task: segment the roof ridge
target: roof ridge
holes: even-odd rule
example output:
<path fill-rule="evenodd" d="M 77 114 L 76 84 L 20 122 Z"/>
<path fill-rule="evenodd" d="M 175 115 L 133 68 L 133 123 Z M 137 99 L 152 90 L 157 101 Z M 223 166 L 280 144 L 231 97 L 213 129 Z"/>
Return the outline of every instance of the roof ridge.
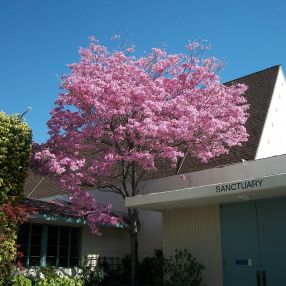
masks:
<path fill-rule="evenodd" d="M 238 80 L 241 79 L 254 75 L 258 73 L 261 73 L 271 69 L 279 68 L 281 65 L 282 64 L 279 64 L 266 68 L 265 69 L 254 72 L 251 73 L 237 78 L 233 79 L 223 83 L 223 84 L 227 84 Z"/>

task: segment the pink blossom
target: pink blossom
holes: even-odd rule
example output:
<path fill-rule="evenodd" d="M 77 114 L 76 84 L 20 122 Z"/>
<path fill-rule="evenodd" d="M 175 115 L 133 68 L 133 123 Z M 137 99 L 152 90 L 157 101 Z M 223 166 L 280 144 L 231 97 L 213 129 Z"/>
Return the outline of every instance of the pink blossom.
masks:
<path fill-rule="evenodd" d="M 118 40 L 122 37 L 118 34 L 114 34 L 111 38 L 111 40 Z"/>
<path fill-rule="evenodd" d="M 130 47 L 125 50 L 129 53 L 134 53 L 135 50 L 134 47 Z"/>
<path fill-rule="evenodd" d="M 108 221 L 109 207 L 103 210 L 91 195 L 82 191 L 80 186 L 88 184 L 99 186 L 117 184 L 115 190 L 125 197 L 131 194 L 124 183 L 133 181 L 134 189 L 132 195 L 137 194 L 139 190 L 135 183 L 143 172 L 155 170 L 159 159 L 165 159 L 166 164 L 177 167 L 177 160 L 185 155 L 186 150 L 191 150 L 191 155 L 205 162 L 212 158 L 229 152 L 231 147 L 247 141 L 248 135 L 244 126 L 248 116 L 248 105 L 243 95 L 246 90 L 245 84 L 226 86 L 221 83 L 216 73 L 220 63 L 214 58 L 201 58 L 201 52 L 192 56 L 177 54 L 170 55 L 162 49 L 153 48 L 150 54 L 138 59 L 124 54 L 122 51 L 109 52 L 106 47 L 91 39 L 90 47 L 80 50 L 80 62 L 69 65 L 70 73 L 62 77 L 61 86 L 63 90 L 59 95 L 48 123 L 50 138 L 44 146 L 35 146 L 34 166 L 57 179 L 63 187 L 69 189 L 71 200 L 79 209 L 92 210 L 88 218 L 93 231 L 97 232 L 97 222 Z M 201 50 L 201 43 L 195 42 L 187 45 L 188 50 Z M 108 222 L 115 223 L 111 218 Z"/>
<path fill-rule="evenodd" d="M 186 46 L 188 50 L 192 51 L 198 48 L 199 48 L 200 44 L 197 42 L 193 42 L 191 43 L 190 43 Z"/>

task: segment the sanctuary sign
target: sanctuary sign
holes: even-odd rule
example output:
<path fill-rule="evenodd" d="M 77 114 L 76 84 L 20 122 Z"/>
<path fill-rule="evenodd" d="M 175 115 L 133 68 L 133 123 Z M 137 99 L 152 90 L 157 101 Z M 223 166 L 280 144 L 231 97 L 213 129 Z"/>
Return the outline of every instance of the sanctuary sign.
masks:
<path fill-rule="evenodd" d="M 263 179 L 261 178 L 257 178 L 259 179 L 254 179 L 246 181 L 229 183 L 216 186 L 216 193 L 229 192 L 237 191 L 255 188 L 259 188 L 262 187 L 263 183 Z"/>

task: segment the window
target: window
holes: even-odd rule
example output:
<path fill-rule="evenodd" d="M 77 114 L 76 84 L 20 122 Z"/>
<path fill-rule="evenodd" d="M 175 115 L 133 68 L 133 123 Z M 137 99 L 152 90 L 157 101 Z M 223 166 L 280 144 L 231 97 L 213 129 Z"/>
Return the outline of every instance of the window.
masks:
<path fill-rule="evenodd" d="M 78 264 L 78 247 L 79 229 L 61 226 L 48 226 L 47 247 L 47 258 L 46 264 L 52 266 L 61 266 L 65 267 L 74 266 Z"/>
<path fill-rule="evenodd" d="M 17 242 L 20 246 L 20 251 L 24 253 L 23 265 L 27 267 L 32 266 L 46 266 L 69 267 L 78 265 L 79 259 L 79 243 L 80 229 L 72 227 L 47 225 L 34 224 L 26 223 L 19 229 Z"/>
<path fill-rule="evenodd" d="M 24 253 L 23 265 L 30 266 L 40 265 L 41 253 L 41 246 L 42 232 L 43 228 L 42 225 L 36 224 L 24 224 L 19 231 L 18 234 L 17 244 L 21 245 L 19 250 Z"/>

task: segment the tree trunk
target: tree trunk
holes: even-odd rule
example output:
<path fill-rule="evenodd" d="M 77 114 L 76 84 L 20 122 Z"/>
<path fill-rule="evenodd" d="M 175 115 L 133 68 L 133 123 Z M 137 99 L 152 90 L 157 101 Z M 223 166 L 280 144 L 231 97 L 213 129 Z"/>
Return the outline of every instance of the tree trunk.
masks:
<path fill-rule="evenodd" d="M 130 246 L 131 266 L 131 286 L 133 286 L 137 285 L 138 275 L 138 263 L 139 265 L 138 258 L 138 213 L 137 209 L 129 209 L 130 227 L 129 235 L 130 239 Z"/>

